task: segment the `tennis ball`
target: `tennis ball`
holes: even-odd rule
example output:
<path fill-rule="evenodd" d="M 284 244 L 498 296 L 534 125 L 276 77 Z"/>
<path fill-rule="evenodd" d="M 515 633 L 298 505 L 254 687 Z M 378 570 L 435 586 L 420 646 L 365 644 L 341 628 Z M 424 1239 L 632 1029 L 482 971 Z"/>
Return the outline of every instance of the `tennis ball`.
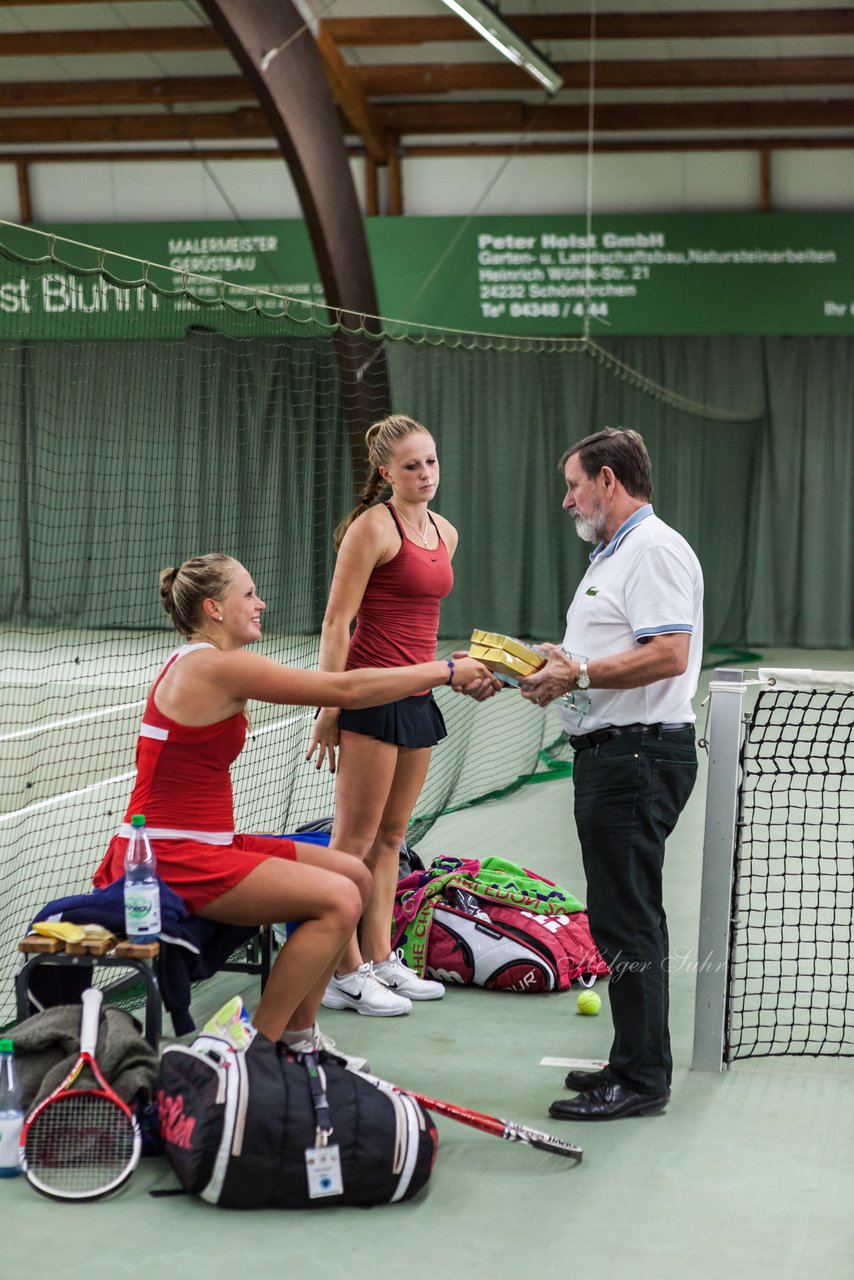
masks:
<path fill-rule="evenodd" d="M 577 1005 L 578 1009 L 581 1014 L 592 1016 L 598 1014 L 601 1007 L 601 997 L 595 992 L 591 990 L 584 990 L 578 995 Z"/>

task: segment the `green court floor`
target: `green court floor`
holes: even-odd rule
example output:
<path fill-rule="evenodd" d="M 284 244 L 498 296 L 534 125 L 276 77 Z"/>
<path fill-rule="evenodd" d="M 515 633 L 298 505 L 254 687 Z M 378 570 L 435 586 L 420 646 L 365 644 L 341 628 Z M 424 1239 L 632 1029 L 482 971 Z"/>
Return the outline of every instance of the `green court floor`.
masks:
<path fill-rule="evenodd" d="M 606 1276 L 614 1280 L 718 1280 L 729 1275 L 760 1280 L 849 1280 L 854 1259 L 851 1205 L 854 1199 L 854 1061 L 842 1059 L 781 1058 L 737 1063 L 723 1075 L 690 1071 L 705 784 L 704 772 L 669 847 L 666 890 L 672 945 L 672 1024 L 676 1065 L 671 1104 L 661 1116 L 600 1124 L 564 1125 L 547 1119 L 548 1103 L 563 1094 L 564 1068 L 541 1066 L 543 1057 L 604 1057 L 610 1044 L 607 999 L 598 1018 L 579 1016 L 573 994 L 534 996 L 451 988 L 442 1001 L 415 1007 L 409 1017 L 379 1020 L 323 1010 L 323 1027 L 347 1050 L 367 1055 L 374 1070 L 407 1086 L 554 1131 L 585 1147 L 581 1165 L 493 1138 L 440 1117 L 437 1167 L 425 1192 L 408 1204 L 363 1210 L 229 1212 L 184 1197 L 152 1199 L 147 1192 L 176 1185 L 165 1161 L 146 1160 L 127 1190 L 113 1200 L 91 1205 L 57 1205 L 41 1199 L 20 1179 L 0 1186 L 4 1230 L 0 1253 L 3 1276 L 55 1270 L 66 1280 L 81 1280 L 109 1266 L 129 1278 L 162 1274 L 194 1280 L 211 1274 L 339 1280 L 496 1278 Z M 571 779 L 526 786 L 512 796 L 440 819 L 418 848 L 426 861 L 439 854 L 508 856 L 562 883 L 583 898 L 584 883 L 571 813 Z M 239 989 L 252 1006 L 258 986 L 223 974 L 200 989 L 194 1009 L 199 1022 Z M 764 655 L 765 664 L 852 668 L 854 655 L 777 653 Z"/>

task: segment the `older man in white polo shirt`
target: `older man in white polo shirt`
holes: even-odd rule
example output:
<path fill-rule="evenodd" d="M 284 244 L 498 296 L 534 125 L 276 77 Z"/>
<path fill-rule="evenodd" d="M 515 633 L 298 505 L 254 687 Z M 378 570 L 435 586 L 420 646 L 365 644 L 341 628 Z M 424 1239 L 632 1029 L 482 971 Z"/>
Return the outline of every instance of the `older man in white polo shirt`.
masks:
<path fill-rule="evenodd" d="M 700 564 L 687 542 L 653 513 L 651 463 L 640 434 L 606 428 L 571 447 L 560 461 L 568 490 L 563 505 L 574 520 L 580 537 L 595 544 L 588 569 L 569 608 L 563 646 L 545 645 L 548 663 L 522 685 L 523 696 L 542 706 L 562 697 L 560 716 L 574 749 L 574 811 L 587 880 L 588 914 L 593 937 L 611 969 L 609 991 L 614 1033 L 608 1066 L 601 1072 L 570 1071 L 566 1082 L 579 1096 L 552 1103 L 550 1116 L 574 1120 L 601 1120 L 657 1113 L 668 1104 L 672 1067 L 668 1023 L 668 934 L 661 887 L 665 844 L 694 786 L 697 766 L 692 704 L 701 667 L 703 582 Z"/>

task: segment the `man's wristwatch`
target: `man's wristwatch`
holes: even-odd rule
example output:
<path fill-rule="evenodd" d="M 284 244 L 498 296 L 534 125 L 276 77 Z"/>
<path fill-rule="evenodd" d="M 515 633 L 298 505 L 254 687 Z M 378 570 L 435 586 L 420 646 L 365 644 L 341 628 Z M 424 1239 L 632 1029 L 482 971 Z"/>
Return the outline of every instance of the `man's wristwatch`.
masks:
<path fill-rule="evenodd" d="M 590 687 L 590 678 L 588 672 L 587 659 L 582 659 L 579 664 L 579 670 L 576 682 L 577 689 L 585 690 Z"/>

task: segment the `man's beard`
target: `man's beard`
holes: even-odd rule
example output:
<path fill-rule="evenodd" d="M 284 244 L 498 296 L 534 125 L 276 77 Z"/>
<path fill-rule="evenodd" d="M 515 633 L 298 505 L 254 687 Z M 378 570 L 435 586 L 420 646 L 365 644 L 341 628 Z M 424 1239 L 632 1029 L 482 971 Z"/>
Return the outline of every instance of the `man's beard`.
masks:
<path fill-rule="evenodd" d="M 598 496 L 594 496 L 593 514 L 588 518 L 584 517 L 579 514 L 574 514 L 575 530 L 580 539 L 593 544 L 597 544 L 602 540 L 605 530 L 605 524 Z"/>

